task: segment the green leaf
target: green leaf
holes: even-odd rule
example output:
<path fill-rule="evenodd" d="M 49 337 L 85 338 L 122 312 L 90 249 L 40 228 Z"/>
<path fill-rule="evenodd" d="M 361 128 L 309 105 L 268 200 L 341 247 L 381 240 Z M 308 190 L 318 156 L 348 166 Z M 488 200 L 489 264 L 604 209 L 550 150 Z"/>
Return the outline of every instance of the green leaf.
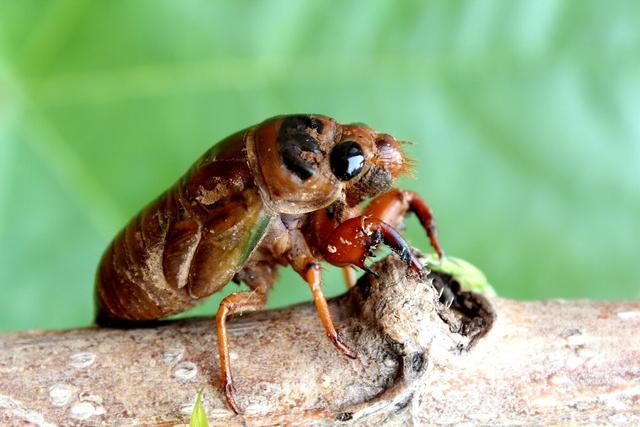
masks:
<path fill-rule="evenodd" d="M 204 386 L 199 391 L 197 395 L 195 404 L 192 413 L 189 424 L 190 427 L 208 427 L 208 420 L 204 409 L 201 402 Z"/>
<path fill-rule="evenodd" d="M 473 265 L 466 261 L 458 258 L 446 256 L 440 261 L 435 254 L 430 254 L 425 256 L 427 266 L 434 272 L 445 274 L 454 278 L 461 285 L 463 289 L 491 296 L 497 296 L 495 291 L 488 281 L 483 272 Z"/>

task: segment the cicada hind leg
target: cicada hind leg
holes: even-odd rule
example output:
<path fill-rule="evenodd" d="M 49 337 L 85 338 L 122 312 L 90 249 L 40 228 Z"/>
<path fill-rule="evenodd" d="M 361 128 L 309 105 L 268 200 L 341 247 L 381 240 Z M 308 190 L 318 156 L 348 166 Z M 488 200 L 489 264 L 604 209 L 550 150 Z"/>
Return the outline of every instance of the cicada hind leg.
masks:
<path fill-rule="evenodd" d="M 222 383 L 224 387 L 225 397 L 230 408 L 237 414 L 242 413 L 241 408 L 237 405 L 233 396 L 234 392 L 233 379 L 230 362 L 229 351 L 229 345 L 227 333 L 226 323 L 228 316 L 244 312 L 255 311 L 262 309 L 265 305 L 267 296 L 266 292 L 253 292 L 245 291 L 234 293 L 224 298 L 220 304 L 216 317 L 217 337 Z"/>
<path fill-rule="evenodd" d="M 234 385 L 229 353 L 229 344 L 226 325 L 228 317 L 233 315 L 262 309 L 266 303 L 268 292 L 272 287 L 276 277 L 271 268 L 261 269 L 262 265 L 254 265 L 239 273 L 234 280 L 245 282 L 250 287 L 251 291 L 236 292 L 225 297 L 220 303 L 216 318 L 217 337 L 220 365 L 221 378 L 224 389 L 225 397 L 229 407 L 238 415 L 243 412 L 234 400 Z"/>

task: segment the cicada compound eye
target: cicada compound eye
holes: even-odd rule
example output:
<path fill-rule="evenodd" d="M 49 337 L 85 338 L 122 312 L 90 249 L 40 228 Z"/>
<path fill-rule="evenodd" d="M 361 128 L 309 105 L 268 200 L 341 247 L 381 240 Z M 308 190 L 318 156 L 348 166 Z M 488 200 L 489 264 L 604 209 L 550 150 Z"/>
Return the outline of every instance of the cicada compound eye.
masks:
<path fill-rule="evenodd" d="M 330 163 L 333 174 L 339 179 L 343 181 L 347 181 L 358 175 L 364 166 L 365 158 L 364 153 L 360 145 L 354 141 L 345 141 L 336 146 L 332 151 L 330 157 Z"/>

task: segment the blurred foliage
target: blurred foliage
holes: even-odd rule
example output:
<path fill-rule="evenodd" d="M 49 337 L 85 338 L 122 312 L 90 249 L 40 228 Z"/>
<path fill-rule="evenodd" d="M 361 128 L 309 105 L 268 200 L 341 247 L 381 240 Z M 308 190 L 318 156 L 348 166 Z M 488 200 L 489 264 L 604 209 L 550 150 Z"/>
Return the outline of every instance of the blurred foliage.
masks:
<path fill-rule="evenodd" d="M 554 0 L 465 2 L 455 1 L 232 1 L 220 2 L 155 0 L 94 2 L 21 0 L 0 2 L 0 330 L 71 327 L 92 322 L 93 275 L 102 250 L 127 219 L 178 178 L 205 149 L 228 134 L 276 114 L 294 112 L 320 112 L 346 122 L 360 121 L 414 143 L 409 149 L 417 164 L 415 176 L 399 183 L 423 194 L 437 214 L 441 240 L 448 253 L 465 259 L 482 269 L 501 296 L 521 298 L 571 297 L 640 298 L 640 24 L 640 3 L 633 1 L 568 1 Z M 310 299 L 306 285 L 287 268 L 271 296 L 270 307 Z M 327 266 L 326 293 L 335 294 L 344 290 L 338 270 Z M 416 246 L 427 248 L 427 240 L 413 219 L 406 234 Z M 198 308 L 197 313 L 214 313 L 219 297 Z"/>

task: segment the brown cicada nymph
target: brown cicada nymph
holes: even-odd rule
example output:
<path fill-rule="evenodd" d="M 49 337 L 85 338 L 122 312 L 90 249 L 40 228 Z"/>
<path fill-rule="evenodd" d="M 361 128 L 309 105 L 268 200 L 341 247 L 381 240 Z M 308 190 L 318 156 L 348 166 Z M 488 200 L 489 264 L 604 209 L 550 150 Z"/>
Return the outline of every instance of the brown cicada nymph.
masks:
<path fill-rule="evenodd" d="M 392 188 L 396 178 L 408 169 L 408 161 L 398 141 L 388 134 L 379 133 L 363 124 L 343 125 L 328 117 L 319 115 L 290 115 L 275 117 L 230 136 L 208 150 L 177 183 L 144 209 L 118 234 L 104 254 L 98 269 L 96 288 L 99 323 L 136 322 L 162 318 L 188 309 L 222 288 L 230 281 L 247 283 L 252 292 L 234 292 L 221 302 L 216 319 L 222 379 L 228 404 L 235 412 L 240 411 L 234 401 L 226 328 L 227 318 L 233 314 L 261 309 L 276 279 L 278 265 L 289 265 L 308 283 L 322 324 L 332 344 L 349 358 L 356 354 L 342 342 L 333 324 L 321 286 L 321 260 L 343 268 L 349 287 L 355 283 L 352 265 L 368 271 L 364 261 L 379 244 L 388 245 L 412 269 L 421 270 L 422 266 L 413 255 L 407 242 L 397 231 L 407 213 L 415 212 L 438 256 L 442 256 L 430 209 L 417 193 Z M 368 206 L 361 211 L 359 204 L 372 198 Z"/>

